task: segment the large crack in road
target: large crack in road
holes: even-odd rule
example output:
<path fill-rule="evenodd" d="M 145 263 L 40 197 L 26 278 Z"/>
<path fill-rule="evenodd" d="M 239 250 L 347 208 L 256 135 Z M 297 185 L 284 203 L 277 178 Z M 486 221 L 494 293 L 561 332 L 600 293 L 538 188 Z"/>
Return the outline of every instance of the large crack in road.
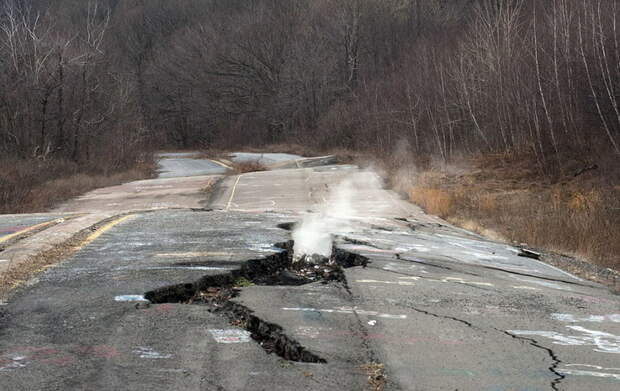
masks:
<path fill-rule="evenodd" d="M 544 351 L 548 354 L 552 361 L 552 365 L 547 369 L 551 372 L 557 377 L 551 382 L 551 386 L 552 390 L 558 391 L 562 380 L 566 378 L 566 376 L 558 371 L 558 367 L 562 362 L 557 356 L 555 352 L 551 349 L 541 345 L 539 342 L 531 338 L 523 337 L 514 334 L 504 330 L 500 330 L 496 329 L 496 330 L 505 334 L 511 337 L 511 338 L 527 342 L 532 346 L 536 348 Z"/>
<path fill-rule="evenodd" d="M 273 245 L 283 250 L 263 258 L 246 260 L 239 268 L 226 273 L 205 276 L 193 282 L 177 284 L 146 292 L 143 296 L 153 304 L 172 303 L 199 304 L 206 306 L 209 311 L 227 318 L 231 325 L 243 328 L 251 333 L 251 337 L 268 353 L 274 353 L 287 360 L 311 363 L 326 363 L 326 360 L 313 353 L 285 333 L 282 327 L 254 315 L 252 309 L 231 300 L 237 297 L 241 286 L 249 284 L 262 285 L 301 285 L 319 282 L 340 284 L 349 292 L 346 278 L 342 269 L 357 266 L 366 266 L 367 258 L 334 247 L 333 255 L 318 262 L 311 262 L 307 260 L 294 260 L 292 253 L 294 241 Z"/>
<path fill-rule="evenodd" d="M 484 333 L 491 330 L 508 336 L 513 339 L 518 340 L 543 351 L 550 357 L 552 364 L 547 369 L 556 377 L 551 381 L 550 386 L 552 390 L 558 391 L 562 381 L 567 376 L 557 371 L 562 362 L 554 351 L 553 349 L 544 346 L 538 341 L 534 339 L 516 335 L 506 330 L 502 330 L 494 327 L 488 328 L 484 328 L 476 325 L 470 321 L 452 316 L 438 313 L 408 305 L 402 305 L 405 307 L 424 315 L 434 317 L 432 318 L 444 319 L 462 324 L 469 328 L 475 329 Z"/>

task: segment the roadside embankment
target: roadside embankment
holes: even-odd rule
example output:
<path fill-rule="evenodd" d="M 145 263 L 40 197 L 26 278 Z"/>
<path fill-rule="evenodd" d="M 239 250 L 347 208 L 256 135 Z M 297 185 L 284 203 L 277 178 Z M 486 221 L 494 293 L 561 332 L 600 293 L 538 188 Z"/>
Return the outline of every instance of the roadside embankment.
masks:
<path fill-rule="evenodd" d="M 445 166 L 439 169 L 427 169 L 411 174 L 413 178 L 402 190 L 406 192 L 410 200 L 418 204 L 428 212 L 439 216 L 454 224 L 492 238 L 513 242 L 564 254 L 593 263 L 604 268 L 620 269 L 620 186 L 601 179 L 610 177 L 593 166 L 569 170 L 554 180 L 538 173 L 529 161 L 503 156 L 486 156 L 470 160 L 458 166 Z"/>
<path fill-rule="evenodd" d="M 7 159 L 0 159 L 0 214 L 13 213 L 29 213 L 46 211 L 53 206 L 94 189 L 116 185 L 140 179 L 152 178 L 155 171 L 155 164 L 151 158 L 144 160 L 137 161 L 131 167 L 114 169 L 105 169 L 94 167 L 88 167 L 64 160 L 51 159 L 43 161 L 36 159 Z"/>

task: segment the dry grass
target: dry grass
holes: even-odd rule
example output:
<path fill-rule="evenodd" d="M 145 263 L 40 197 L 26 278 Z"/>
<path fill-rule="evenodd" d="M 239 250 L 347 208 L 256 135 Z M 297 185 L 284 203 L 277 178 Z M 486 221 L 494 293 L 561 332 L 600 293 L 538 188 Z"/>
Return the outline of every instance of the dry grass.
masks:
<path fill-rule="evenodd" d="M 452 213 L 455 206 L 454 198 L 452 194 L 439 188 L 435 187 L 414 186 L 409 191 L 409 196 L 410 200 L 424 208 L 428 213 L 445 218 L 449 217 Z"/>
<path fill-rule="evenodd" d="M 50 161 L 42 162 L 34 160 L 7 160 L 0 160 L 0 213 L 17 213 L 40 212 L 45 211 L 56 204 L 97 188 L 115 185 L 138 179 L 151 178 L 154 172 L 154 164 L 150 162 L 142 162 L 131 168 L 114 172 L 108 172 L 92 169 L 87 171 L 73 163 L 65 161 Z"/>
<path fill-rule="evenodd" d="M 378 363 L 373 362 L 368 364 L 362 365 L 361 368 L 368 377 L 368 381 L 369 391 L 384 391 L 386 383 L 385 368 L 384 364 Z"/>
<path fill-rule="evenodd" d="M 551 181 L 538 175 L 519 160 L 502 161 L 498 156 L 487 157 L 474 160 L 465 173 L 452 174 L 437 170 L 431 170 L 418 174 L 414 185 L 409 188 L 409 198 L 430 213 L 444 218 L 455 224 L 493 238 L 520 243 L 526 243 L 530 246 L 546 249 L 588 260 L 601 266 L 620 269 L 620 191 L 617 185 L 605 183 L 598 177 L 601 173 L 589 173 L 578 177 L 568 176 Z"/>
<path fill-rule="evenodd" d="M 233 162 L 233 165 L 232 165 L 234 173 L 239 174 L 251 172 L 266 171 L 269 169 L 264 165 L 258 161 L 254 160 L 239 162 Z"/>

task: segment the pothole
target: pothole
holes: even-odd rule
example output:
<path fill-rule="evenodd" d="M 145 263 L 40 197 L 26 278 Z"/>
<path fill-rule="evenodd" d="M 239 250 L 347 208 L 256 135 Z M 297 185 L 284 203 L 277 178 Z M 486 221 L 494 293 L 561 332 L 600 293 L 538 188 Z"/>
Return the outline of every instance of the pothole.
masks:
<path fill-rule="evenodd" d="M 280 285 L 297 286 L 315 282 L 327 283 L 331 282 L 340 283 L 348 289 L 343 269 L 355 266 L 366 266 L 368 259 L 360 255 L 351 253 L 335 247 L 330 258 L 313 256 L 297 260 L 293 259 L 293 240 L 288 242 L 276 244 L 282 251 L 263 258 L 252 259 L 243 263 L 240 268 L 220 274 L 205 276 L 194 282 L 174 285 L 147 292 L 144 297 L 154 304 L 167 303 L 177 303 L 203 305 L 207 307 L 210 312 L 226 317 L 230 324 L 244 329 L 251 333 L 251 337 L 268 353 L 274 353 L 287 360 L 310 363 L 326 363 L 326 360 L 311 352 L 294 339 L 286 335 L 282 327 L 276 324 L 268 322 L 254 315 L 252 310 L 231 300 L 238 295 L 242 288 L 249 285 L 268 286 Z"/>

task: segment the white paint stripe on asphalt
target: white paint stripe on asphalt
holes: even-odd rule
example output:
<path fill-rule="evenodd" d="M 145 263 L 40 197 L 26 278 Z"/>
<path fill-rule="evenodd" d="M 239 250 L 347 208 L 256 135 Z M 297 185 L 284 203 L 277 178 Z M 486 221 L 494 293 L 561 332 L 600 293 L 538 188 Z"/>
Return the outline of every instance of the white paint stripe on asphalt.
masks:
<path fill-rule="evenodd" d="M 558 321 L 572 323 L 577 323 L 594 322 L 598 323 L 607 322 L 611 322 L 620 323 L 620 314 L 609 314 L 599 315 L 577 316 L 572 314 L 556 313 L 552 313 L 551 318 Z"/>
<path fill-rule="evenodd" d="M 620 374 L 614 373 L 609 373 L 594 371 L 579 370 L 565 369 L 557 369 L 558 373 L 564 375 L 583 376 L 587 376 L 607 378 L 612 378 L 620 380 Z"/>
<path fill-rule="evenodd" d="M 384 281 L 378 280 L 367 279 L 363 280 L 357 280 L 354 282 L 358 283 L 379 284 L 387 284 L 396 285 L 409 286 L 413 286 L 416 284 L 415 283 L 408 281 Z"/>
<path fill-rule="evenodd" d="M 516 289 L 533 290 L 540 290 L 540 288 L 538 288 L 527 286 L 512 286 L 512 288 Z"/>
<path fill-rule="evenodd" d="M 377 316 L 382 318 L 395 319 L 407 319 L 407 315 L 397 315 L 380 313 L 376 311 L 372 311 L 353 309 L 345 308 L 327 309 L 305 308 L 286 308 L 286 307 L 281 310 L 288 311 L 316 312 L 332 313 L 355 314 L 373 316 Z"/>
<path fill-rule="evenodd" d="M 601 370 L 617 371 L 620 372 L 620 368 L 605 368 L 600 366 L 588 364 L 567 364 L 564 366 L 569 367 L 576 367 L 574 366 L 582 367 L 586 367 Z"/>
<path fill-rule="evenodd" d="M 209 332 L 218 343 L 228 344 L 235 343 L 245 343 L 250 342 L 251 333 L 245 330 L 237 329 L 208 329 Z"/>
<path fill-rule="evenodd" d="M 142 267 L 142 268 L 130 266 L 126 266 L 113 269 L 115 271 L 151 271 L 149 270 L 158 271 L 166 271 L 187 270 L 210 271 L 225 271 L 234 270 L 234 268 L 219 267 L 199 266 L 172 266 L 150 267 Z"/>
<path fill-rule="evenodd" d="M 143 295 L 118 295 L 120 296 L 115 296 L 114 300 L 118 302 L 123 302 L 142 301 L 147 301 L 149 300 L 145 299 Z"/>
<path fill-rule="evenodd" d="M 151 359 L 167 359 L 172 357 L 172 354 L 164 354 L 160 353 L 149 347 L 138 347 L 137 349 L 133 350 L 133 353 L 138 354 L 140 358 Z"/>

